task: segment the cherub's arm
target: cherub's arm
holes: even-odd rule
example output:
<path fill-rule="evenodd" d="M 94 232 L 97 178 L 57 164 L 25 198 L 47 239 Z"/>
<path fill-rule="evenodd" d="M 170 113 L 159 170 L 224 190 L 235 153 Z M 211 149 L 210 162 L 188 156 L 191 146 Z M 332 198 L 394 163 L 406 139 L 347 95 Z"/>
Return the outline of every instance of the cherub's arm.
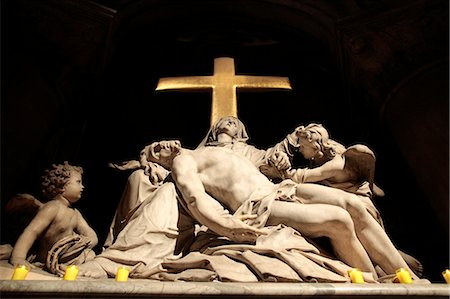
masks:
<path fill-rule="evenodd" d="M 75 230 L 77 233 L 86 238 L 89 240 L 89 248 L 92 248 L 96 246 L 98 242 L 98 238 L 96 232 L 92 229 L 84 218 L 78 210 L 76 210 L 77 216 L 77 224 Z"/>
<path fill-rule="evenodd" d="M 334 177 L 339 172 L 344 170 L 344 160 L 341 155 L 337 155 L 331 160 L 318 167 L 314 168 L 306 168 L 292 169 L 287 171 L 286 178 L 289 178 L 295 182 L 299 183 L 318 182 Z"/>
<path fill-rule="evenodd" d="M 14 265 L 23 264 L 30 265 L 26 260 L 28 252 L 36 240 L 50 225 L 56 216 L 59 210 L 57 206 L 50 204 L 46 204 L 41 208 L 37 214 L 30 223 L 24 230 L 18 239 L 12 251 L 10 259 L 10 263 Z"/>
<path fill-rule="evenodd" d="M 174 160 L 172 167 L 172 174 L 177 186 L 180 191 L 185 202 L 189 210 L 196 219 L 198 221 L 219 235 L 224 236 L 236 241 L 243 242 L 254 241 L 258 235 L 264 234 L 263 232 L 246 224 L 239 219 L 233 216 L 215 199 L 206 193 L 203 184 L 200 179 L 197 170 L 196 162 L 189 156 L 179 157 Z"/>

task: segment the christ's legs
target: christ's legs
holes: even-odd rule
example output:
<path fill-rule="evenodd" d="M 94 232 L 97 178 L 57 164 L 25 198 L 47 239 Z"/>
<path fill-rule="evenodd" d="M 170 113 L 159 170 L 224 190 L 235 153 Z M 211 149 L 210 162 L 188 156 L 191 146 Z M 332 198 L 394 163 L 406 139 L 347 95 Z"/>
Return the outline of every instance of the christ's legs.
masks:
<path fill-rule="evenodd" d="M 364 271 L 371 272 L 377 278 L 376 272 L 368 255 L 356 236 L 353 223 L 348 212 L 341 208 L 330 205 L 316 204 L 307 205 L 298 203 L 278 201 L 272 202 L 271 214 L 268 220 L 268 225 L 284 224 L 293 228 L 308 237 L 320 237 L 324 236 L 329 238 L 336 254 L 339 258 L 350 266 L 359 268 Z"/>
<path fill-rule="evenodd" d="M 381 267 L 386 273 L 393 274 L 397 268 L 407 268 L 414 277 L 418 279 L 408 266 L 384 230 L 374 218 L 369 214 L 361 200 L 356 195 L 339 189 L 316 184 L 298 184 L 296 191 L 296 195 L 301 198 L 305 204 L 327 204 L 340 207 L 348 211 L 353 221 L 356 234 L 373 262 Z"/>

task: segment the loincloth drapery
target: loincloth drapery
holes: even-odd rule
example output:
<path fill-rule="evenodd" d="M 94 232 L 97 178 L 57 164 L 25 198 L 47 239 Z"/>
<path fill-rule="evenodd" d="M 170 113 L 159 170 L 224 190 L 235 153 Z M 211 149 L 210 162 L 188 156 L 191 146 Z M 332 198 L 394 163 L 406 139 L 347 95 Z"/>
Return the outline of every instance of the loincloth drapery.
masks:
<path fill-rule="evenodd" d="M 89 248 L 90 242 L 85 238 L 79 235 L 75 234 L 70 236 L 65 237 L 54 244 L 48 253 L 45 266 L 48 271 L 57 275 L 62 276 L 65 271 L 61 266 L 64 265 L 79 265 L 87 261 L 91 260 L 95 257 L 95 253 Z"/>
<path fill-rule="evenodd" d="M 297 184 L 291 180 L 285 180 L 280 183 L 273 186 L 269 186 L 265 188 L 261 188 L 252 193 L 249 199 L 244 202 L 241 206 L 234 214 L 234 215 L 239 217 L 253 215 L 258 216 L 254 219 L 248 219 L 243 221 L 250 225 L 259 228 L 264 228 L 271 213 L 271 208 L 273 201 L 277 200 L 284 201 L 296 201 L 295 190 Z"/>

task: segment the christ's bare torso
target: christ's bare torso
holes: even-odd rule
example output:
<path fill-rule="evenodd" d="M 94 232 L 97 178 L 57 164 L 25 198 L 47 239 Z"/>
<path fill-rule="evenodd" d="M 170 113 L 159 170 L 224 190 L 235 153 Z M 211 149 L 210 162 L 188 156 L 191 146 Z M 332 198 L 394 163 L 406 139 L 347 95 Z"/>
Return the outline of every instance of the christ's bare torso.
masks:
<path fill-rule="evenodd" d="M 199 177 L 202 182 L 206 192 L 223 204 L 229 207 L 232 212 L 236 211 L 241 205 L 245 201 L 249 198 L 254 191 L 260 188 L 273 185 L 248 159 L 226 148 L 210 147 L 204 147 L 191 152 L 197 164 L 197 170 Z"/>

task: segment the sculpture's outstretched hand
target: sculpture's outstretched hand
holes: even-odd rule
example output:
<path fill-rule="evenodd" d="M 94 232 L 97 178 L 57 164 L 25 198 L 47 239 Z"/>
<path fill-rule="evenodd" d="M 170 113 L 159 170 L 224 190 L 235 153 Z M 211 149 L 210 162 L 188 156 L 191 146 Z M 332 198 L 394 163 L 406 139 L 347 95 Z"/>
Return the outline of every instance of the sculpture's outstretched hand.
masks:
<path fill-rule="evenodd" d="M 244 243 L 255 243 L 257 238 L 262 235 L 266 235 L 267 233 L 260 229 L 251 226 L 243 222 L 241 219 L 247 219 L 254 218 L 253 214 L 249 216 L 244 214 L 243 216 L 235 217 L 234 216 L 230 218 L 230 224 L 227 228 L 229 233 L 225 236 L 229 238 L 233 241 Z"/>
<path fill-rule="evenodd" d="M 11 257 L 9 261 L 9 263 L 15 267 L 22 265 L 27 267 L 29 270 L 33 269 L 37 268 L 37 267 L 30 263 L 25 259 L 21 258 L 17 258 Z"/>
<path fill-rule="evenodd" d="M 291 165 L 289 157 L 286 153 L 277 150 L 271 154 L 268 158 L 268 163 L 260 166 L 259 169 L 263 174 L 272 179 L 276 178 L 276 179 L 280 178 L 285 179 L 285 172 L 292 167 Z"/>
<path fill-rule="evenodd" d="M 272 166 L 276 167 L 279 171 L 283 171 L 288 169 L 291 168 L 291 164 L 288 156 L 286 153 L 279 151 L 275 151 L 269 158 L 269 162 Z"/>

